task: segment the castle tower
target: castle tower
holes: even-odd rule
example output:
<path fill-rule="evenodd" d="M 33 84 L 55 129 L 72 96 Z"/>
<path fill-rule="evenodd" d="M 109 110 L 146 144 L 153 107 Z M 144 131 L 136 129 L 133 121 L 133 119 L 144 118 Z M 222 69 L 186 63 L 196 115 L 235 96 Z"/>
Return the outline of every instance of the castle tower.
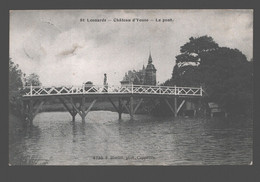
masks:
<path fill-rule="evenodd" d="M 144 84 L 147 85 L 156 85 L 156 73 L 157 69 L 156 71 L 155 67 L 152 63 L 153 61 L 151 55 L 151 51 L 149 54 L 148 62 L 147 66 L 145 70 L 145 75 Z"/>

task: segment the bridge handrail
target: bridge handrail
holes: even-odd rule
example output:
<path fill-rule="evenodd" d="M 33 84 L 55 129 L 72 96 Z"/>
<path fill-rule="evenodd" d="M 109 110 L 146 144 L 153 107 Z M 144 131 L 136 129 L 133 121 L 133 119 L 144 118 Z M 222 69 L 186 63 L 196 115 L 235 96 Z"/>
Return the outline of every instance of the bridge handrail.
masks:
<path fill-rule="evenodd" d="M 32 96 L 49 95 L 53 95 L 76 94 L 102 94 L 106 93 L 115 94 L 124 94 L 128 93 L 141 94 L 149 94 L 172 95 L 187 95 L 202 96 L 202 91 L 203 93 L 202 87 L 188 87 L 166 86 L 144 85 L 135 85 L 131 84 L 125 85 L 99 85 L 87 84 L 83 84 L 79 86 L 68 85 L 66 86 L 28 86 L 24 87 L 25 95 L 23 96 Z"/>
<path fill-rule="evenodd" d="M 190 89 L 198 89 L 201 87 L 190 87 L 174 86 L 164 86 L 148 85 L 133 85 L 129 84 L 125 85 L 106 85 L 108 86 L 101 85 L 89 85 L 85 84 L 88 86 L 105 87 L 129 87 L 127 86 L 132 87 L 132 86 L 135 87 L 148 87 L 165 88 L 169 88 L 173 89 L 177 88 Z M 24 88 L 28 88 L 30 89 L 31 87 L 34 88 L 60 88 L 64 87 L 69 88 L 82 88 L 83 85 L 63 85 L 61 86 L 24 86 Z"/>

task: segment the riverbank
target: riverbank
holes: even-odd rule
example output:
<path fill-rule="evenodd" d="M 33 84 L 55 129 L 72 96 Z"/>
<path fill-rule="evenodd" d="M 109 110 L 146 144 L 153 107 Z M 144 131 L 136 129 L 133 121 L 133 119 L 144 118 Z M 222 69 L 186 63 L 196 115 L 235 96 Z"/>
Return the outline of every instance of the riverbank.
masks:
<path fill-rule="evenodd" d="M 24 127 L 24 121 L 21 120 L 20 117 L 11 112 L 9 112 L 9 144 L 14 144 L 17 139 L 17 134 L 22 131 L 23 131 Z"/>
<path fill-rule="evenodd" d="M 11 112 L 9 112 L 9 150 L 9 165 L 12 165 L 21 163 L 23 156 L 20 155 L 21 151 L 17 150 L 17 142 L 18 144 L 21 140 L 21 136 L 23 136 L 25 132 L 24 124 L 22 120 L 18 116 Z"/>
<path fill-rule="evenodd" d="M 23 143 L 25 138 L 31 137 L 33 135 L 39 135 L 39 131 L 40 132 L 38 128 L 34 126 L 27 126 L 25 122 L 25 121 L 22 120 L 20 116 L 15 114 L 11 112 L 9 112 L 9 147 L 8 145 L 9 150 L 8 155 L 9 153 L 9 166 L 22 165 L 36 165 L 38 164 L 43 165 L 46 163 L 39 161 L 41 160 L 36 158 L 38 157 L 32 156 L 28 156 L 26 152 L 24 152 L 28 150 L 28 146 L 24 145 Z"/>

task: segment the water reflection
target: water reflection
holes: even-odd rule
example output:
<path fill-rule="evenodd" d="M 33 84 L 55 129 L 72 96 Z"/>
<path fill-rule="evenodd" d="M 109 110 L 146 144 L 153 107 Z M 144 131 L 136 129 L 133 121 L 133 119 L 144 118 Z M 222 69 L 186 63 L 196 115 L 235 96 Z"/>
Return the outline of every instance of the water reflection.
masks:
<path fill-rule="evenodd" d="M 46 161 L 40 160 L 40 156 L 38 154 L 38 150 L 37 143 L 39 142 L 41 135 L 41 131 L 39 127 L 31 125 L 29 126 L 24 125 L 21 129 L 20 127 L 18 132 L 15 140 L 16 141 L 9 144 L 9 163 L 12 165 L 29 165 L 46 164 Z"/>
<path fill-rule="evenodd" d="M 31 128 L 27 128 L 16 142 L 15 146 L 9 154 L 18 158 L 12 164 L 47 165 L 197 165 L 242 164 L 249 164 L 252 159 L 252 121 L 248 120 L 229 120 L 189 118 L 155 118 L 150 116 L 136 115 L 134 120 L 130 121 L 129 115 L 123 114 L 121 120 L 117 120 L 117 113 L 102 111 L 93 111 L 88 114 L 85 123 L 81 122 L 81 118 L 77 116 L 75 122 L 70 121 L 70 115 L 64 112 L 44 113 L 37 115 Z M 150 157 L 152 158 L 139 159 L 143 157 Z M 32 161 L 26 162 L 22 158 Z M 16 154 L 14 151 L 20 151 Z"/>

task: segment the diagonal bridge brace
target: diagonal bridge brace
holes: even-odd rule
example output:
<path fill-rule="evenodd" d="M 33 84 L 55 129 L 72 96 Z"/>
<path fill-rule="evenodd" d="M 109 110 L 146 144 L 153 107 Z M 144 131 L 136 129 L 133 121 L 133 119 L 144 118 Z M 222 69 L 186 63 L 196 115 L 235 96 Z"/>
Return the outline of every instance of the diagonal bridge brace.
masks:
<path fill-rule="evenodd" d="M 83 123 L 85 120 L 86 115 L 87 115 L 96 102 L 97 100 L 98 99 L 94 99 L 91 103 L 89 107 L 88 107 L 86 111 L 86 109 L 85 102 L 86 104 L 85 99 L 85 97 L 82 97 L 82 101 L 79 107 L 77 107 L 72 97 L 71 99 L 70 97 L 69 101 L 72 106 L 77 113 L 81 116 L 82 120 Z"/>
<path fill-rule="evenodd" d="M 131 119 L 135 118 L 134 117 L 134 115 L 143 101 L 143 98 L 141 98 L 138 102 L 134 108 L 134 101 L 133 97 L 130 97 L 129 101 L 127 103 L 123 102 L 122 101 L 122 106 L 127 110 L 129 114 Z"/>
<path fill-rule="evenodd" d="M 39 112 L 45 102 L 45 100 L 36 100 L 34 103 L 33 100 L 28 100 L 30 101 L 25 104 L 23 104 L 23 112 L 25 116 L 28 120 L 30 125 L 32 125 L 33 121 L 33 120 L 35 117 Z"/>
<path fill-rule="evenodd" d="M 72 117 L 72 121 L 75 121 L 75 117 L 77 114 L 77 112 L 74 107 L 70 108 L 65 101 L 67 101 L 63 98 L 59 98 L 60 101 L 67 110 L 71 115 Z"/>
<path fill-rule="evenodd" d="M 174 114 L 174 115 L 176 118 L 180 110 L 184 104 L 186 100 L 184 99 L 178 107 L 177 104 L 177 97 L 175 97 L 174 100 L 174 109 L 173 107 L 170 103 L 169 100 L 165 99 L 164 100 L 173 114 Z"/>
<path fill-rule="evenodd" d="M 123 118 L 122 117 L 123 107 L 122 103 L 122 99 L 120 97 L 118 100 L 118 106 L 116 106 L 116 104 L 111 100 L 113 99 L 109 98 L 108 99 L 118 113 L 119 115 L 119 119 Z"/>

